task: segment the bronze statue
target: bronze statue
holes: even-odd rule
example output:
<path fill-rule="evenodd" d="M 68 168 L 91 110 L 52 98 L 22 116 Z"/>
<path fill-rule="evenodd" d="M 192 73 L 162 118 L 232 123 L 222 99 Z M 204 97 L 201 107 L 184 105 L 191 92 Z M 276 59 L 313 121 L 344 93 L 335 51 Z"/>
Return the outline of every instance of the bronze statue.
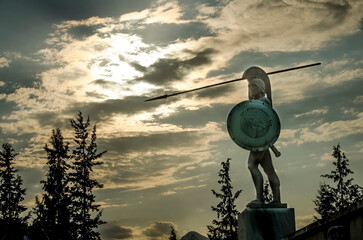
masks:
<path fill-rule="evenodd" d="M 256 67 L 252 67 L 246 70 L 241 78 L 213 84 L 188 90 L 164 95 L 144 100 L 147 101 L 152 101 L 208 88 L 248 79 L 248 96 L 249 100 L 237 104 L 230 112 L 228 116 L 227 123 L 228 131 L 232 139 L 236 144 L 245 149 L 250 151 L 248 162 L 248 168 L 251 173 L 256 192 L 256 199 L 247 204 L 247 207 L 254 208 L 263 207 L 264 203 L 262 198 L 263 194 L 263 177 L 258 167 L 260 164 L 268 178 L 273 194 L 273 202 L 268 206 L 277 207 L 282 207 L 287 204 L 281 204 L 280 189 L 280 181 L 274 169 L 269 148 L 273 151 L 277 158 L 282 154 L 275 148 L 274 144 L 279 136 L 281 125 L 277 114 L 272 107 L 271 85 L 268 76 L 269 75 L 320 65 L 322 63 L 315 63 L 307 65 L 301 66 L 266 73 L 260 68 Z"/>
<path fill-rule="evenodd" d="M 263 177 L 257 165 L 261 165 L 268 178 L 271 188 L 273 195 L 273 203 L 281 203 L 280 194 L 280 182 L 278 177 L 274 169 L 270 152 L 268 148 L 266 150 L 260 151 L 250 151 L 248 162 L 248 168 L 251 174 L 255 188 L 256 192 L 256 199 L 247 204 L 247 207 L 257 207 L 260 205 L 264 204 L 262 198 L 263 194 Z M 257 100 L 266 103 L 272 107 L 271 85 L 268 76 L 260 69 L 255 67 L 247 70 L 244 74 L 248 81 L 248 96 L 250 100 Z M 273 148 L 276 156 L 280 156 L 280 154 L 276 152 L 276 148 L 272 145 L 271 147 Z M 260 79 L 261 76 L 264 80 Z"/>
<path fill-rule="evenodd" d="M 228 131 L 232 139 L 236 144 L 245 149 L 250 151 L 248 162 L 248 168 L 251 173 L 256 192 L 256 199 L 247 204 L 247 207 L 257 208 L 264 205 L 263 198 L 263 178 L 258 166 L 261 165 L 267 175 L 273 194 L 273 204 L 277 205 L 281 203 L 280 196 L 280 184 L 279 179 L 274 169 L 269 149 L 270 147 L 278 158 L 281 154 L 273 145 L 278 138 L 281 126 L 277 113 L 272 108 L 271 84 L 267 74 L 261 68 L 255 67 L 251 67 L 245 71 L 242 77 L 248 80 L 248 96 L 249 100 L 237 104 L 230 112 L 227 121 L 227 125 Z"/>

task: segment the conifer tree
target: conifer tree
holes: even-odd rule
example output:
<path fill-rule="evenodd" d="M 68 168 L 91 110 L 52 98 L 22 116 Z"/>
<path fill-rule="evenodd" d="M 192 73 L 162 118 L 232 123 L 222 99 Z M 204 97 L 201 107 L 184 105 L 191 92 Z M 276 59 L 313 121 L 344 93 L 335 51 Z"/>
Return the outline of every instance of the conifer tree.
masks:
<path fill-rule="evenodd" d="M 74 130 L 75 135 L 74 140 L 76 147 L 73 151 L 71 158 L 73 159 L 72 166 L 74 172 L 70 173 L 72 208 L 72 222 L 75 228 L 74 229 L 77 239 L 88 240 L 100 239 L 100 234 L 94 230 L 99 225 L 105 223 L 101 218 L 102 211 L 99 210 L 100 205 L 95 204 L 95 196 L 93 193 L 93 189 L 104 187 L 96 179 L 92 179 L 91 174 L 94 167 L 103 163 L 97 160 L 107 151 L 97 152 L 96 135 L 96 126 L 94 126 L 89 140 L 89 133 L 90 121 L 89 116 L 85 122 L 81 112 L 79 112 L 77 118 L 71 120 L 71 124 Z"/>
<path fill-rule="evenodd" d="M 349 164 L 349 160 L 346 158 L 345 153 L 341 151 L 339 143 L 338 145 L 333 147 L 333 151 L 332 155 L 335 159 L 333 164 L 336 168 L 328 174 L 321 175 L 321 177 L 333 180 L 334 183 L 336 183 L 336 187 L 332 187 L 325 183 L 320 184 L 320 188 L 318 192 L 317 198 L 313 201 L 316 206 L 315 210 L 320 215 L 322 220 L 325 221 L 334 218 L 339 212 L 348 207 L 352 205 L 356 202 L 363 199 L 363 188 L 355 184 L 352 184 L 353 178 L 347 178 L 349 174 L 353 174 L 353 171 L 348 168 Z"/>
<path fill-rule="evenodd" d="M 22 180 L 20 176 L 16 174 L 18 170 L 13 167 L 13 163 L 14 159 L 18 154 L 14 153 L 15 152 L 13 148 L 10 144 L 3 144 L 2 147 L 3 148 L 0 152 L 0 227 L 0 239 L 23 239 L 27 227 L 25 222 L 28 218 L 20 216 L 27 208 L 20 204 L 24 199 L 26 189 L 22 188 Z"/>
<path fill-rule="evenodd" d="M 221 179 L 217 181 L 221 186 L 221 194 L 212 189 L 212 194 L 221 200 L 216 207 L 212 206 L 212 211 L 217 212 L 217 219 L 212 221 L 213 225 L 207 226 L 209 231 L 208 236 L 210 240 L 237 240 L 238 216 L 238 212 L 236 209 L 235 201 L 239 196 L 242 190 L 237 191 L 233 196 L 232 189 L 231 180 L 229 175 L 230 163 L 230 158 L 228 158 L 226 162 L 221 162 L 222 168 L 218 174 Z"/>
<path fill-rule="evenodd" d="M 41 181 L 43 184 L 43 188 L 44 192 L 42 196 L 42 202 L 37 197 L 36 202 L 36 207 L 35 211 L 36 215 L 34 222 L 38 232 L 42 232 L 46 239 L 72 239 L 72 232 L 70 214 L 70 199 L 68 181 L 69 177 L 67 172 L 69 165 L 67 162 L 70 158 L 68 154 L 69 150 L 68 144 L 65 144 L 60 129 L 53 130 L 50 142 L 50 147 L 47 143 L 44 148 L 47 154 L 48 163 L 47 164 L 49 168 L 46 176 L 46 180 Z"/>
<path fill-rule="evenodd" d="M 40 201 L 38 196 L 36 196 L 35 199 L 35 206 L 32 211 L 32 214 L 35 215 L 35 216 L 32 223 L 29 227 L 28 234 L 29 239 L 34 240 L 47 240 L 46 232 L 47 232 L 45 221 L 46 218 L 45 213 L 46 212 L 44 208 L 45 208 L 44 203 Z"/>

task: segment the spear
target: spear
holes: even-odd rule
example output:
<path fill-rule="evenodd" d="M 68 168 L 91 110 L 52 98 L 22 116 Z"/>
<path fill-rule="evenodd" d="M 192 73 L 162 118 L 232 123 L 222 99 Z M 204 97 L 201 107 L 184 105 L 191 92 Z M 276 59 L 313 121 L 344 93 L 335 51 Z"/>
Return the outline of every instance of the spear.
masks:
<path fill-rule="evenodd" d="M 205 86 L 188 90 L 184 91 L 167 94 L 145 100 L 145 102 L 152 101 L 160 99 L 164 99 L 170 97 L 182 94 L 196 91 L 208 88 L 222 85 L 238 81 L 244 80 L 247 78 L 239 78 L 231 80 Z M 284 72 L 300 69 L 309 67 L 316 66 L 322 64 L 319 62 L 317 63 L 316 63 L 300 66 L 295 67 L 286 69 L 279 70 L 271 72 L 266 73 L 267 75 L 271 75 Z"/>

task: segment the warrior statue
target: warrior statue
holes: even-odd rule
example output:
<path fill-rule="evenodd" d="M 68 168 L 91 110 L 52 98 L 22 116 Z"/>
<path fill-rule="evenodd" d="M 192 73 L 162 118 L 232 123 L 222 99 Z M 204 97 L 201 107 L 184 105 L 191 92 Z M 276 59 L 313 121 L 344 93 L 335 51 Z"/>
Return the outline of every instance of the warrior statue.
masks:
<path fill-rule="evenodd" d="M 248 80 L 248 96 L 249 100 L 236 105 L 231 111 L 227 120 L 227 125 L 230 136 L 238 145 L 245 149 L 250 150 L 248 161 L 248 168 L 251 173 L 256 192 L 256 199 L 247 204 L 247 207 L 256 208 L 264 205 L 263 198 L 263 177 L 258 167 L 260 164 L 268 178 L 273 194 L 273 204 L 277 205 L 281 203 L 280 196 L 280 184 L 279 179 L 274 169 L 269 148 L 272 149 L 276 157 L 281 156 L 273 144 L 278 138 L 280 131 L 280 124 L 279 119 L 276 113 L 272 108 L 271 86 L 267 74 L 261 69 L 257 67 L 252 67 L 244 72 L 243 77 Z"/>
<path fill-rule="evenodd" d="M 251 173 L 256 192 L 256 199 L 247 204 L 247 207 L 254 208 L 264 207 L 263 196 L 263 177 L 258 167 L 260 164 L 268 178 L 273 194 L 273 202 L 268 207 L 282 207 L 287 204 L 281 204 L 280 195 L 280 184 L 279 179 L 274 169 L 269 148 L 273 151 L 275 156 L 278 157 L 282 154 L 273 146 L 279 136 L 281 127 L 279 117 L 272 107 L 271 85 L 268 76 L 274 74 L 315 66 L 322 64 L 320 62 L 306 65 L 290 68 L 267 73 L 258 67 L 252 67 L 246 70 L 241 78 L 226 81 L 170 94 L 165 94 L 157 97 L 146 99 L 145 102 L 171 97 L 204 89 L 247 79 L 248 81 L 248 96 L 249 100 L 237 104 L 230 112 L 227 119 L 227 126 L 229 134 L 232 139 L 236 144 L 245 149 L 250 151 L 248 162 L 248 168 Z"/>

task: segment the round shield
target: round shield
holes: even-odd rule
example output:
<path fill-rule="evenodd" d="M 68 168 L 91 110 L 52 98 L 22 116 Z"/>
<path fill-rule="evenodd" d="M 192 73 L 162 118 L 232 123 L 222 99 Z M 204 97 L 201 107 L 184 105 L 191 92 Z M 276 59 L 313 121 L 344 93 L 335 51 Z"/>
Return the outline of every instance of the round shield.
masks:
<path fill-rule="evenodd" d="M 267 149 L 275 143 L 279 136 L 281 127 L 279 118 L 277 114 L 269 104 L 258 100 L 248 100 L 240 103 L 233 107 L 228 116 L 227 123 L 228 132 L 233 141 L 242 148 L 252 151 L 262 151 Z"/>

